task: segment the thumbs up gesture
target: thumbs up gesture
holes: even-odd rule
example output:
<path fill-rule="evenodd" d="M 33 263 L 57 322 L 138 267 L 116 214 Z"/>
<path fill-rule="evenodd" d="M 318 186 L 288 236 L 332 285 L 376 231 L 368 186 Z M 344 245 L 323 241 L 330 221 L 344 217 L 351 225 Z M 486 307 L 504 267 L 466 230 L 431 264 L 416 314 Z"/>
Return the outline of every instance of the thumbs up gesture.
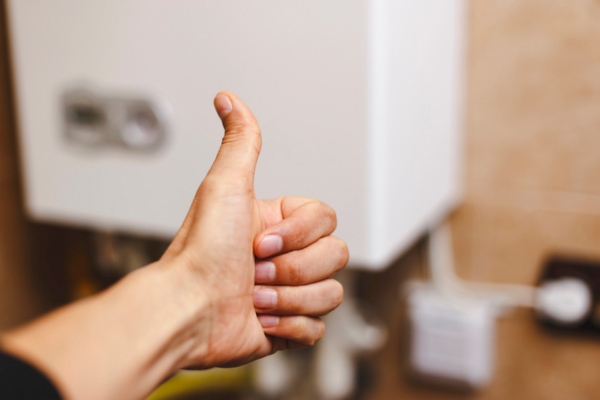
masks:
<path fill-rule="evenodd" d="M 348 262 L 348 248 L 342 240 L 330 235 L 336 229 L 336 214 L 330 207 L 316 200 L 296 197 L 286 197 L 265 201 L 256 199 L 254 189 L 254 174 L 261 148 L 260 128 L 250 109 L 233 93 L 223 92 L 216 96 L 214 104 L 225 130 L 221 146 L 213 164 L 198 190 L 188 215 L 162 260 L 189 269 L 200 287 L 194 300 L 205 307 L 203 320 L 205 339 L 190 355 L 189 365 L 200 367 L 241 364 L 280 350 L 311 346 L 323 336 L 325 328 L 321 317 L 336 308 L 343 299 L 343 287 L 330 277 Z"/>
<path fill-rule="evenodd" d="M 260 128 L 251 111 L 234 94 L 225 92 L 215 96 L 215 107 L 225 129 L 223 140 L 214 163 L 198 190 L 185 221 L 168 249 L 159 261 L 133 272 L 104 292 L 58 309 L 26 325 L 0 335 L 0 348 L 36 367 L 45 374 L 64 397 L 73 399 L 144 398 L 162 381 L 179 369 L 239 365 L 281 350 L 311 346 L 324 335 L 324 322 L 319 318 L 336 308 L 342 301 L 343 287 L 330 277 L 348 262 L 348 249 L 343 241 L 330 235 L 336 228 L 336 216 L 331 208 L 316 200 L 296 197 L 284 197 L 266 201 L 256 200 L 253 185 L 255 169 L 261 146 Z"/>

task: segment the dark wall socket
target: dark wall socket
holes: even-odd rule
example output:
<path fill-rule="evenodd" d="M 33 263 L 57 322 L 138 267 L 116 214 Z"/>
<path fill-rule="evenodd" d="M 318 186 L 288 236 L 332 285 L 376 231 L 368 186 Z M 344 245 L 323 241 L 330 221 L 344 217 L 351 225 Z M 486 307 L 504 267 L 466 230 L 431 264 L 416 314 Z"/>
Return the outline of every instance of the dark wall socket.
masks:
<path fill-rule="evenodd" d="M 539 321 L 549 329 L 568 332 L 586 332 L 600 335 L 600 262 L 557 257 L 553 257 L 548 260 L 543 267 L 538 283 L 538 290 L 536 298 L 536 310 Z"/>

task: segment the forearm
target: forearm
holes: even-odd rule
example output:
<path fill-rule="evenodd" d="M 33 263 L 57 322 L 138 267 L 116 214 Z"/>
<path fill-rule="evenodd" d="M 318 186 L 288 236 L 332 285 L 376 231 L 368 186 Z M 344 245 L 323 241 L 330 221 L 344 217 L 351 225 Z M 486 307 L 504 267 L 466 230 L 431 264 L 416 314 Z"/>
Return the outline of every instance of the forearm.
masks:
<path fill-rule="evenodd" d="M 208 326 L 203 314 L 208 311 L 206 299 L 190 286 L 195 283 L 182 274 L 166 271 L 163 265 L 155 264 L 134 272 L 105 292 L 86 300 L 78 302 L 58 310 L 17 330 L 7 333 L 2 339 L 3 349 L 29 361 L 46 373 L 56 384 L 65 397 L 87 399 L 126 398 L 142 398 L 171 373 L 183 366 L 189 354 L 203 352 L 207 346 Z"/>
<path fill-rule="evenodd" d="M 253 185 L 254 173 L 261 145 L 260 128 L 251 111 L 232 93 L 222 92 L 215 99 L 215 106 L 226 131 L 216 159 L 199 189 L 184 223 L 161 261 L 133 273 L 102 294 L 59 310 L 5 336 L 4 349 L 38 367 L 50 377 L 67 398 L 99 399 L 142 398 L 171 373 L 182 367 L 194 366 L 202 368 L 246 363 L 284 349 L 311 346 L 324 335 L 324 325 L 320 317 L 335 309 L 342 300 L 344 288 L 330 277 L 347 263 L 348 257 L 347 247 L 343 241 L 330 236 L 337 226 L 335 212 L 323 203 L 307 198 L 282 198 L 278 201 L 262 202 L 255 198 Z"/>

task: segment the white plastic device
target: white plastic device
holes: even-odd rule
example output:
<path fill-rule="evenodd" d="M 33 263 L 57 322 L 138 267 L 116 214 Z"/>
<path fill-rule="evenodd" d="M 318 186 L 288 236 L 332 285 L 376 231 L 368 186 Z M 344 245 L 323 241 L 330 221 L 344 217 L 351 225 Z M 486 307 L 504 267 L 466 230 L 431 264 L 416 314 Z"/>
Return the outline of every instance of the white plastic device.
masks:
<path fill-rule="evenodd" d="M 26 207 L 32 219 L 116 232 L 126 232 L 170 238 L 180 226 L 196 190 L 214 158 L 223 132 L 211 104 L 218 90 L 233 90 L 251 106 L 263 128 L 263 149 L 256 177 L 257 195 L 266 198 L 295 194 L 317 198 L 337 209 L 339 224 L 337 234 L 347 241 L 351 250 L 351 265 L 374 270 L 384 268 L 435 220 L 452 208 L 460 198 L 461 94 L 464 52 L 465 0 L 206 0 L 108 0 L 100 2 L 73 0 L 9 0 L 7 4 L 24 176 Z M 170 111 L 163 120 L 147 116 L 126 136 L 120 131 L 98 136 L 111 139 L 95 147 L 76 146 L 66 136 L 64 95 L 75 88 L 87 88 L 117 115 L 124 103 L 115 104 L 111 99 L 129 99 L 150 109 L 164 103 Z M 75 109 L 76 123 L 99 122 L 92 114 Z M 163 133 L 167 136 L 151 151 L 134 151 L 137 144 L 153 144 Z M 155 134 L 138 128 L 152 126 Z"/>
<path fill-rule="evenodd" d="M 411 364 L 415 371 L 424 377 L 443 380 L 478 388 L 488 383 L 492 375 L 495 347 L 495 329 L 498 310 L 489 303 L 476 298 L 449 296 L 443 294 L 431 287 L 422 287 L 412 291 L 409 297 L 409 313 L 411 321 L 411 349 L 410 354 Z"/>
<path fill-rule="evenodd" d="M 474 388 L 480 388 L 490 381 L 493 371 L 495 348 L 495 330 L 497 318 L 512 307 L 533 307 L 536 296 L 536 288 L 528 286 L 515 284 L 494 284 L 464 281 L 455 276 L 451 232 L 447 223 L 441 223 L 431 229 L 428 246 L 428 262 L 431 275 L 431 283 L 411 282 L 402 291 L 403 295 L 408 288 L 408 307 L 411 326 L 411 339 L 410 362 L 412 369 L 422 377 L 435 383 L 446 383 L 457 384 Z"/>

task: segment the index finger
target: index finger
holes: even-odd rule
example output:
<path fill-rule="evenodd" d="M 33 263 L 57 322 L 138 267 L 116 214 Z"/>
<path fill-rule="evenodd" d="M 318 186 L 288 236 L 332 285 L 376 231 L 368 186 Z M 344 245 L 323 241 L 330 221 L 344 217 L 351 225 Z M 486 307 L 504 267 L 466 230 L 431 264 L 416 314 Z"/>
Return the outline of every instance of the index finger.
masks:
<path fill-rule="evenodd" d="M 257 258 L 264 258 L 291 251 L 303 249 L 323 237 L 330 235 L 337 226 L 337 217 L 335 212 L 331 207 L 320 201 L 312 199 L 296 197 L 283 197 L 279 203 L 281 219 L 258 234 L 254 241 L 254 251 Z"/>

